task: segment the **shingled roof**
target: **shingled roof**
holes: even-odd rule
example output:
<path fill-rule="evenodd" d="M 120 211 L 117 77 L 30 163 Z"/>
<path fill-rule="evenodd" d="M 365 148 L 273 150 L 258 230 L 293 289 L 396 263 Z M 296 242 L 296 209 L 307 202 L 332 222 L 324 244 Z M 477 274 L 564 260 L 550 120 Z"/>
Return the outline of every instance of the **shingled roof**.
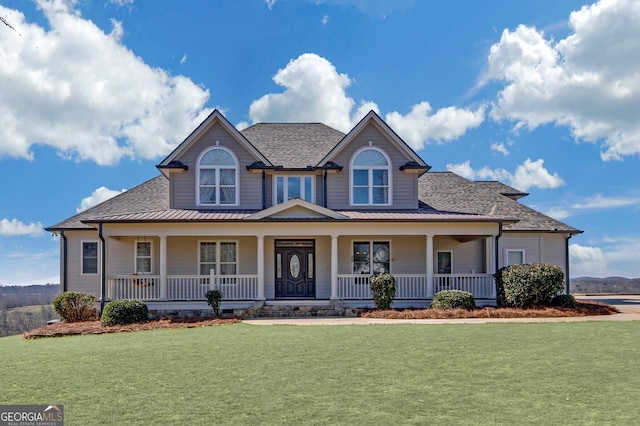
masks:
<path fill-rule="evenodd" d="M 488 185 L 484 182 L 473 182 L 451 172 L 428 172 L 419 178 L 419 199 L 426 204 L 436 210 L 463 213 L 470 213 L 493 216 L 518 218 L 519 222 L 511 224 L 505 224 L 504 229 L 512 231 L 531 231 L 581 233 L 581 231 L 545 215 L 518 202 L 502 193 L 506 185 Z"/>
<path fill-rule="evenodd" d="M 45 228 L 50 232 L 68 229 L 94 229 L 83 223 L 83 221 L 92 219 L 117 215 L 156 211 L 169 209 L 169 182 L 167 178 L 160 175 L 122 193 L 106 201 L 73 216 L 55 225 Z"/>
<path fill-rule="evenodd" d="M 258 123 L 247 128 L 240 132 L 273 164 L 285 168 L 301 169 L 310 166 L 316 166 L 325 155 L 338 144 L 345 134 L 321 123 Z"/>

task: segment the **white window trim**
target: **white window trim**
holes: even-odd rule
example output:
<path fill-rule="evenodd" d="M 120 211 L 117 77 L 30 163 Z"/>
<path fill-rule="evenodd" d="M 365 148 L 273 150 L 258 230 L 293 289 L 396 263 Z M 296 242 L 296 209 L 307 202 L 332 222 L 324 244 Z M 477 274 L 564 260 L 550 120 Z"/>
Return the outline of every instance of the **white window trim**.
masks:
<path fill-rule="evenodd" d="M 383 150 L 370 144 L 357 150 L 352 156 L 350 160 L 349 175 L 349 200 L 350 206 L 391 206 L 393 198 L 393 186 L 392 181 L 393 169 L 391 160 L 387 153 Z M 369 170 L 369 195 L 368 193 L 369 203 L 355 204 L 353 198 L 353 170 Z M 373 188 L 372 171 L 373 169 L 382 170 L 388 170 L 388 202 L 385 204 L 377 203 L 373 203 Z M 353 163 L 356 157 L 362 152 L 369 149 L 373 149 L 383 154 L 386 159 L 388 164 L 386 167 L 366 166 L 353 166 Z"/>
<path fill-rule="evenodd" d="M 200 263 L 201 253 L 201 243 L 216 243 L 215 275 L 218 276 L 220 275 L 220 265 L 221 251 L 219 247 L 221 243 L 235 243 L 236 251 L 236 275 L 239 275 L 240 267 L 240 246 L 238 240 L 231 240 L 223 239 L 225 240 L 213 239 L 203 239 L 197 241 L 197 269 L 196 274 L 199 276 L 208 276 L 209 274 L 204 275 L 200 275 L 200 269 L 201 261 Z"/>
<path fill-rule="evenodd" d="M 139 275 L 152 275 L 155 269 L 154 260 L 154 245 L 153 240 L 149 239 L 135 239 L 133 246 L 134 268 L 134 274 Z M 138 242 L 149 243 L 150 245 L 150 272 L 138 272 L 137 262 L 138 264 L 137 244 Z"/>
<path fill-rule="evenodd" d="M 454 268 L 454 261 L 453 250 L 437 250 L 435 254 L 435 266 L 436 274 L 450 275 L 453 274 Z M 443 273 L 438 272 L 438 261 L 439 253 L 448 253 L 450 254 L 451 264 L 451 271 L 449 274 Z"/>
<path fill-rule="evenodd" d="M 94 276 L 100 274 L 100 260 L 101 248 L 98 240 L 81 240 L 80 245 L 80 271 L 81 275 Z M 96 256 L 97 260 L 96 266 L 97 265 L 95 273 L 91 272 L 84 272 L 84 253 L 83 248 L 85 243 L 95 243 L 97 246 L 97 252 Z"/>
<path fill-rule="evenodd" d="M 196 206 L 205 207 L 216 207 L 239 206 L 240 202 L 239 198 L 240 190 L 239 162 L 237 157 L 233 151 L 223 146 L 218 145 L 214 145 L 203 150 L 198 157 L 196 161 L 196 191 L 195 189 Z M 219 169 L 231 169 L 231 166 L 206 166 L 202 169 L 212 169 L 216 170 L 216 203 L 201 203 L 200 196 L 200 171 L 201 169 L 200 162 L 203 156 L 208 152 L 215 149 L 220 149 L 229 153 L 233 158 L 235 162 L 235 167 L 233 168 L 235 171 L 235 204 L 220 204 L 220 188 Z"/>
<path fill-rule="evenodd" d="M 355 260 L 353 254 L 353 246 L 355 242 L 369 243 L 369 247 L 372 252 L 373 249 L 373 243 L 388 243 L 389 247 L 389 273 L 392 274 L 393 267 L 392 244 L 391 239 L 378 238 L 374 239 L 362 238 L 355 238 L 350 241 L 351 263 L 350 274 L 355 274 L 354 270 Z M 370 271 L 369 275 L 373 275 L 373 260 L 370 255 L 369 264 L 369 269 Z"/>
<path fill-rule="evenodd" d="M 311 200 L 306 200 L 312 203 L 315 203 L 315 195 L 316 191 L 315 182 L 315 175 L 293 174 L 274 174 L 272 181 L 272 200 L 273 206 L 280 204 L 277 199 L 277 180 L 279 177 L 283 177 L 283 191 L 284 191 L 283 204 L 289 200 L 284 198 L 288 198 L 288 177 L 297 177 L 301 178 L 301 199 L 304 199 L 303 195 L 306 195 L 305 191 L 304 178 L 311 177 Z"/>
<path fill-rule="evenodd" d="M 520 264 L 526 264 L 526 253 L 525 249 L 505 249 L 505 254 L 504 265 L 507 266 L 512 266 L 508 264 L 509 260 L 509 253 L 514 252 L 518 252 L 522 254 L 522 263 Z"/>

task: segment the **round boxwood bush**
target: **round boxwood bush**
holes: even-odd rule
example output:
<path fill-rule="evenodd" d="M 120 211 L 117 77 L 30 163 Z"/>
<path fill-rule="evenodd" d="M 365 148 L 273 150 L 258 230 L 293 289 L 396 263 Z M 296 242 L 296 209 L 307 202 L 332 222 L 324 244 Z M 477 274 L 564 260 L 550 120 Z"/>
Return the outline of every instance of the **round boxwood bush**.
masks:
<path fill-rule="evenodd" d="M 549 305 L 554 297 L 559 294 L 564 290 L 564 274 L 561 268 L 555 265 L 535 263 L 536 264 L 521 264 L 513 265 L 500 269 L 495 275 L 498 296 L 497 301 L 499 306 L 518 308 L 524 308 L 542 305 Z"/>
<path fill-rule="evenodd" d="M 148 309 L 146 304 L 139 300 L 115 300 L 108 303 L 103 310 L 101 317 L 101 326 L 124 325 L 146 321 L 148 320 Z"/>
<path fill-rule="evenodd" d="M 389 309 L 396 294 L 396 281 L 394 276 L 388 273 L 381 273 L 371 277 L 370 282 L 370 287 L 372 291 L 375 305 L 377 309 Z"/>
<path fill-rule="evenodd" d="M 431 308 L 438 309 L 457 309 L 459 308 L 469 310 L 475 309 L 475 302 L 472 294 L 468 292 L 459 290 L 444 290 L 437 293 L 434 297 L 431 304 Z"/>
<path fill-rule="evenodd" d="M 96 298 L 93 294 L 89 294 L 80 292 L 72 292 L 68 291 L 60 294 L 54 298 L 52 302 L 54 311 L 57 313 L 64 322 L 74 322 L 95 320 L 97 315 L 96 310 Z"/>
<path fill-rule="evenodd" d="M 551 306 L 561 307 L 568 308 L 575 308 L 576 306 L 576 301 L 574 296 L 572 295 L 560 294 L 562 295 L 556 295 L 551 301 Z"/>

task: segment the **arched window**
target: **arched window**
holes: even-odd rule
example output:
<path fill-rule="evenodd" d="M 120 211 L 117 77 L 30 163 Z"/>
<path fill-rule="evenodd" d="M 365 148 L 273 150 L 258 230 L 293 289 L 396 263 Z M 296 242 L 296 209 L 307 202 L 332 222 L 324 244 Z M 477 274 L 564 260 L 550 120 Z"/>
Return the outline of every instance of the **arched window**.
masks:
<path fill-rule="evenodd" d="M 351 205 L 390 205 L 391 171 L 391 163 L 389 158 L 382 150 L 371 147 L 366 147 L 356 152 L 352 158 L 351 165 Z"/>
<path fill-rule="evenodd" d="M 198 194 L 198 205 L 206 206 L 211 205 L 238 205 L 237 159 L 234 154 L 229 150 L 225 148 L 217 146 L 204 151 L 198 159 L 198 174 L 197 178 Z"/>

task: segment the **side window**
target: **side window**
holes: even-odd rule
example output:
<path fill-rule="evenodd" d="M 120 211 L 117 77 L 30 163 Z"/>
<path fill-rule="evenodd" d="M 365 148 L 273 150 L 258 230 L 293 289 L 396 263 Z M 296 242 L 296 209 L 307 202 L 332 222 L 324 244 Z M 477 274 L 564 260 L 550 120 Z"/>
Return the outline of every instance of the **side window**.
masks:
<path fill-rule="evenodd" d="M 381 150 L 373 147 L 369 147 L 364 149 L 357 151 L 352 158 L 350 168 L 350 182 L 351 186 L 350 191 L 350 201 L 352 205 L 391 205 L 391 163 L 389 157 Z"/>
<path fill-rule="evenodd" d="M 506 250 L 506 266 L 509 266 L 517 264 L 524 264 L 525 262 L 525 251 L 520 249 L 516 250 Z"/>
<path fill-rule="evenodd" d="M 390 243 L 387 241 L 355 241 L 353 244 L 353 274 L 367 274 L 390 273 Z"/>
<path fill-rule="evenodd" d="M 82 241 L 82 274 L 98 274 L 98 242 L 92 241 Z"/>
<path fill-rule="evenodd" d="M 198 168 L 197 175 L 197 195 L 198 205 L 207 206 L 234 205 L 238 205 L 238 163 L 234 154 L 229 150 L 225 148 L 216 146 L 205 151 L 200 155 L 197 164 Z"/>
<path fill-rule="evenodd" d="M 151 241 L 137 241 L 135 244 L 135 274 L 152 274 L 152 245 Z"/>

